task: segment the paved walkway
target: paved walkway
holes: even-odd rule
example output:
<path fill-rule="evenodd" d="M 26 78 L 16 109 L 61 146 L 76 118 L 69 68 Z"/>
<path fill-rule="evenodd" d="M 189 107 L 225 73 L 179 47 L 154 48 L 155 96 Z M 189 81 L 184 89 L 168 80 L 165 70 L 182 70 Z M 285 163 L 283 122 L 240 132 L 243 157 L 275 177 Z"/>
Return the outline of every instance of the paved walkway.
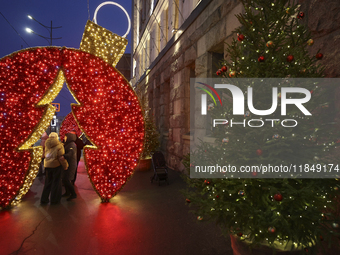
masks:
<path fill-rule="evenodd" d="M 101 203 L 88 178 L 82 160 L 81 162 L 76 187 L 78 198 L 69 202 L 63 197 L 61 205 L 54 205 L 40 206 L 40 199 L 44 178 L 37 178 L 29 191 L 19 205 L 11 209 L 0 212 L 0 254 L 46 254 L 51 255 L 58 254 L 88 254 L 151 255 L 156 254 L 177 255 L 233 255 L 229 240 L 223 237 L 220 231 L 213 223 L 197 221 L 196 216 L 189 212 L 190 208 L 185 203 L 185 199 L 180 192 L 186 185 L 177 172 L 170 171 L 169 176 L 170 185 L 151 184 L 149 179 L 152 174 L 151 170 L 146 172 L 136 172 L 120 193 L 112 199 L 110 203 Z"/>

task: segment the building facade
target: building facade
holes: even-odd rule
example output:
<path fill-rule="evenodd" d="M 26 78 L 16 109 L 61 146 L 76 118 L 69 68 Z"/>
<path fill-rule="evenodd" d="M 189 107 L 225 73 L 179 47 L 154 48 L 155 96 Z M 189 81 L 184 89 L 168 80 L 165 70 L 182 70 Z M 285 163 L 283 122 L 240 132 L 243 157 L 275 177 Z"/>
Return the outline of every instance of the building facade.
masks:
<path fill-rule="evenodd" d="M 181 161 L 185 155 L 189 153 L 191 142 L 197 143 L 199 137 L 207 142 L 213 140 L 209 135 L 209 130 L 205 129 L 204 119 L 190 119 L 190 109 L 195 109 L 195 102 L 190 100 L 190 78 L 198 78 L 214 77 L 219 61 L 226 57 L 226 44 L 231 42 L 236 35 L 232 32 L 240 25 L 235 15 L 244 12 L 242 4 L 237 0 L 133 0 L 133 7 L 132 68 L 131 83 L 140 97 L 144 97 L 147 102 L 161 135 L 161 149 L 165 155 L 169 167 L 176 170 L 182 171 L 184 168 Z M 310 18 L 304 21 L 310 30 L 314 39 L 316 47 L 311 48 L 312 55 L 321 47 L 325 56 L 322 61 L 326 66 L 326 76 L 331 77 L 340 77 L 339 65 L 335 64 L 339 61 L 340 52 L 334 48 L 340 35 L 339 27 L 335 21 L 339 19 L 336 11 L 328 12 L 326 7 L 330 4 L 334 10 L 339 10 L 339 3 L 330 0 L 320 3 L 310 0 L 300 0 L 301 8 Z M 203 128 L 194 130 L 189 127 L 196 121 L 195 125 Z M 330 21 L 324 18 L 325 14 L 335 19 Z"/>

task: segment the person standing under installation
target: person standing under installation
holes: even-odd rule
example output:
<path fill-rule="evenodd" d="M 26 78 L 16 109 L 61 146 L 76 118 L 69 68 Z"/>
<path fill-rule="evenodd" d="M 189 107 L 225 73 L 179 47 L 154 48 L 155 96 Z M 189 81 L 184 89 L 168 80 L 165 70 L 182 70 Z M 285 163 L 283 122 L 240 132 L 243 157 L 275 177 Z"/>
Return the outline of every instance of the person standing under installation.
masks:
<path fill-rule="evenodd" d="M 77 148 L 75 143 L 76 139 L 77 138 L 75 134 L 71 133 L 67 133 L 64 138 L 64 142 L 65 154 L 64 156 L 67 161 L 69 165 L 68 169 L 63 173 L 63 183 L 65 187 L 65 193 L 61 196 L 66 197 L 68 197 L 66 201 L 69 201 L 76 198 L 77 196 L 73 186 L 71 183 L 74 177 L 77 166 Z"/>
<path fill-rule="evenodd" d="M 49 197 L 51 194 L 51 204 L 59 204 L 61 199 L 62 191 L 62 182 L 61 184 L 63 168 L 60 162 L 63 158 L 62 157 L 65 153 L 63 145 L 58 138 L 58 133 L 52 132 L 49 136 L 45 143 L 45 147 L 44 154 L 45 155 L 44 164 L 46 174 L 46 178 L 41 198 L 41 203 L 42 205 L 50 203 Z"/>
<path fill-rule="evenodd" d="M 74 186 L 77 176 L 77 172 L 79 163 L 81 156 L 81 152 L 83 149 L 85 145 L 84 144 L 82 140 L 83 139 L 80 139 L 77 135 L 75 130 L 74 130 L 70 133 L 72 133 L 76 135 L 76 139 L 75 143 L 77 148 L 77 168 L 76 168 L 74 176 L 72 180 L 71 181 L 71 182 Z"/>

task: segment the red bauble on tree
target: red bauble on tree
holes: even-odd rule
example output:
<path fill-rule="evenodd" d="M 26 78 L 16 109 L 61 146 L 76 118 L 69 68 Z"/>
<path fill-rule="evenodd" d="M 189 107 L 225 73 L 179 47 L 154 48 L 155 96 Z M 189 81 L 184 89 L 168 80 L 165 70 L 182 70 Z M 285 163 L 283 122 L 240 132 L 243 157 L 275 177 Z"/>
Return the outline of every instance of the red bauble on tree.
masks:
<path fill-rule="evenodd" d="M 263 152 L 261 149 L 257 149 L 256 152 L 257 155 L 260 156 L 264 153 Z"/>
<path fill-rule="evenodd" d="M 226 72 L 227 70 L 227 66 L 222 66 L 222 68 L 220 69 L 222 72 Z"/>
<path fill-rule="evenodd" d="M 265 61 L 265 57 L 263 56 L 259 56 L 258 61 L 260 62 L 264 62 Z"/>
<path fill-rule="evenodd" d="M 231 78 L 235 77 L 236 73 L 235 71 L 230 71 L 229 76 Z"/>
<path fill-rule="evenodd" d="M 238 41 L 243 41 L 245 37 L 243 34 L 238 34 L 237 37 Z"/>
<path fill-rule="evenodd" d="M 303 13 L 305 12 L 299 12 L 297 16 L 298 19 L 303 19 L 305 14 Z"/>
<path fill-rule="evenodd" d="M 274 199 L 277 201 L 282 201 L 283 197 L 280 193 L 278 193 L 274 195 Z"/>
<path fill-rule="evenodd" d="M 315 57 L 319 60 L 323 58 L 323 54 L 322 53 L 318 53 L 318 55 L 317 53 Z"/>
<path fill-rule="evenodd" d="M 286 59 L 288 63 L 289 62 L 292 62 L 294 60 L 294 56 L 292 55 L 288 55 Z"/>
<path fill-rule="evenodd" d="M 216 75 L 218 75 L 218 76 L 222 74 L 221 69 L 220 69 L 216 71 Z"/>

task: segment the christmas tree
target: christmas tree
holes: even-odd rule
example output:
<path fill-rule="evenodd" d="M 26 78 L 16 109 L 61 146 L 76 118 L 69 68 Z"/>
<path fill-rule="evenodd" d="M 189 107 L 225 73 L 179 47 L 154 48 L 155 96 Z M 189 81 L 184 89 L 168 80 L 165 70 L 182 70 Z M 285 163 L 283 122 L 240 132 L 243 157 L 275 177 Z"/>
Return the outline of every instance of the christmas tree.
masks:
<path fill-rule="evenodd" d="M 253 78 L 276 78 L 277 87 L 305 87 L 314 98 L 305 106 L 313 115 L 306 116 L 296 107 L 288 107 L 286 118 L 296 120 L 289 128 L 287 122 L 282 122 L 281 111 L 274 112 L 268 121 L 246 109 L 244 115 L 239 118 L 232 116 L 233 110 L 231 97 L 229 93 L 224 93 L 223 106 L 217 106 L 209 110 L 212 119 L 225 120 L 223 125 L 218 125 L 213 130 L 213 134 L 216 139 L 216 144 L 203 143 L 183 161 L 188 170 L 195 171 L 196 167 L 209 163 L 211 165 L 232 165 L 238 169 L 242 166 L 295 166 L 297 171 L 284 175 L 268 175 L 272 178 L 261 178 L 260 172 L 254 171 L 238 175 L 234 173 L 224 174 L 223 178 L 187 179 L 189 188 L 186 192 L 187 202 L 194 206 L 198 219 L 208 219 L 215 220 L 225 234 L 231 234 L 252 245 L 263 244 L 279 250 L 301 250 L 302 254 L 306 253 L 311 254 L 322 248 L 321 242 L 334 245 L 331 239 L 339 233 L 339 219 L 337 197 L 340 182 L 333 176 L 338 176 L 340 170 L 330 151 L 337 148 L 337 134 L 333 124 L 334 118 L 334 105 L 332 101 L 333 89 L 325 79 L 315 79 L 323 77 L 323 67 L 317 63 L 324 56 L 319 52 L 314 56 L 309 56 L 307 47 L 312 47 L 313 40 L 303 24 L 304 13 L 300 11 L 298 5 L 287 0 L 268 1 L 264 0 L 241 0 L 246 12 L 237 16 L 241 25 L 235 32 L 237 38 L 227 47 L 228 59 L 221 63 L 221 68 L 216 72 L 217 76 L 224 78 L 223 83 L 235 84 L 245 92 L 249 86 L 253 87 L 253 104 L 255 109 L 269 109 L 275 97 L 280 101 L 281 91 L 272 90 L 273 83 L 260 80 L 256 83 Z M 256 125 L 262 128 L 250 127 Z"/>
<path fill-rule="evenodd" d="M 151 153 L 156 151 L 159 147 L 160 144 L 159 139 L 160 135 L 155 124 L 153 117 L 150 117 L 149 112 L 150 108 L 148 106 L 145 97 L 140 97 L 140 102 L 142 107 L 144 122 L 144 131 L 145 129 L 144 138 L 144 142 L 143 151 L 141 155 L 141 159 L 147 159 L 151 158 Z"/>

